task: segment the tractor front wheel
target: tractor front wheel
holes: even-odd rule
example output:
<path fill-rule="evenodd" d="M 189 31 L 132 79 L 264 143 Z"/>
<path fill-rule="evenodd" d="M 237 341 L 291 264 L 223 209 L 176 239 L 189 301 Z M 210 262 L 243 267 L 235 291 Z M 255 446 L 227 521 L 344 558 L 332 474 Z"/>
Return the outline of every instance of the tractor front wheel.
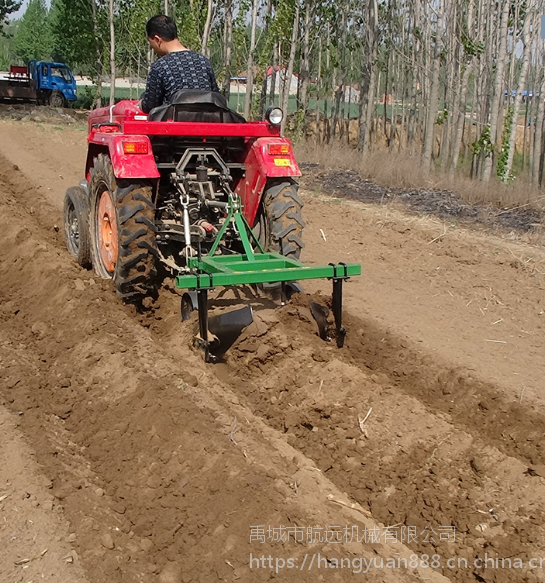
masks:
<path fill-rule="evenodd" d="M 133 182 L 116 179 L 110 159 L 106 155 L 100 154 L 94 160 L 89 187 L 90 195 L 90 225 L 91 247 L 94 269 L 99 276 L 113 280 L 117 294 L 127 301 L 137 301 L 155 293 L 157 283 L 156 259 L 158 255 L 154 226 L 155 207 L 151 200 L 152 187 L 142 182 Z"/>
<path fill-rule="evenodd" d="M 80 266 L 90 270 L 92 265 L 91 260 L 91 250 L 89 228 L 89 202 L 87 194 L 81 186 L 76 186 L 68 189 L 65 195 L 63 211 L 64 221 L 64 231 L 67 248 L 71 255 L 75 257 Z"/>
<path fill-rule="evenodd" d="M 65 103 L 65 100 L 63 94 L 59 91 L 55 90 L 51 92 L 49 99 L 49 104 L 51 107 L 60 108 L 64 107 Z"/>
<path fill-rule="evenodd" d="M 302 211 L 303 203 L 298 195 L 298 186 L 295 181 L 288 179 L 281 179 L 268 182 L 264 192 L 260 209 L 254 231 L 266 251 L 274 251 L 298 260 L 304 246 L 302 234 L 305 223 L 302 217 Z"/>

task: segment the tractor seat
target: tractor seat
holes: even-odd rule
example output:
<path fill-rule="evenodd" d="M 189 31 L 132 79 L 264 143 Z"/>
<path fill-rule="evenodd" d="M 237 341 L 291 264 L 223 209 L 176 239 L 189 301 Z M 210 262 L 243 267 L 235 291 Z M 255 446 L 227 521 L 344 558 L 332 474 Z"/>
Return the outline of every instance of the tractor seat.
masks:
<path fill-rule="evenodd" d="M 182 89 L 175 93 L 171 103 L 160 106 L 150 110 L 148 119 L 151 121 L 166 121 L 212 123 L 246 123 L 246 120 L 239 114 L 229 109 L 226 99 L 222 94 L 215 92 L 190 89 Z"/>

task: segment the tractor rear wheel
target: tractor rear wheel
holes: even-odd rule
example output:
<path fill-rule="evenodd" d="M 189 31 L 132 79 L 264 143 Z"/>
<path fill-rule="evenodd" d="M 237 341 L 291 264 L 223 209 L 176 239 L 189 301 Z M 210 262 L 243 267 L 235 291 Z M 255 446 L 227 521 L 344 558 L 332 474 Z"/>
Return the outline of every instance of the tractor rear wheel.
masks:
<path fill-rule="evenodd" d="M 266 251 L 273 251 L 298 260 L 304 245 L 302 238 L 302 234 L 305 223 L 302 217 L 302 211 L 303 203 L 298 195 L 298 184 L 290 179 L 281 179 L 268 182 L 264 191 L 259 214 L 254 230 L 258 239 Z"/>
<path fill-rule="evenodd" d="M 151 200 L 152 187 L 146 183 L 116 179 L 109 156 L 99 154 L 94 160 L 89 187 L 90 195 L 90 225 L 91 249 L 94 269 L 99 276 L 113 280 L 117 294 L 127 301 L 137 301 L 155 293 L 157 282 L 156 259 L 158 255 L 154 225 L 155 207 Z"/>
<path fill-rule="evenodd" d="M 67 248 L 71 255 L 75 257 L 80 266 L 89 269 L 92 267 L 91 256 L 91 250 L 89 228 L 89 202 L 87 194 L 81 186 L 76 186 L 68 189 L 65 195 L 63 210 L 64 222 L 64 231 Z"/>

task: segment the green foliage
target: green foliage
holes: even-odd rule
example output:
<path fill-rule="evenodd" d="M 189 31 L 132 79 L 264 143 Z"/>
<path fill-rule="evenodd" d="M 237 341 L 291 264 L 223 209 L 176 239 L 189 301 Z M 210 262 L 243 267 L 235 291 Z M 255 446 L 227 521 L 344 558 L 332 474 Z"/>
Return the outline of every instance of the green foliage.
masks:
<path fill-rule="evenodd" d="M 118 12 L 115 24 L 116 30 L 116 60 L 119 67 L 124 71 L 131 71 L 145 77 L 147 73 L 147 56 L 149 48 L 146 38 L 145 27 L 146 23 L 152 16 L 162 13 L 164 6 L 160 0 L 141 0 L 136 3 L 131 0 L 118 0 Z"/>
<path fill-rule="evenodd" d="M 14 37 L 13 44 L 14 53 L 19 59 L 25 63 L 32 59 L 43 60 L 47 60 L 51 58 L 53 47 L 53 39 L 47 16 L 48 12 L 44 0 L 30 0 L 26 10 L 20 22 Z"/>
<path fill-rule="evenodd" d="M 462 33 L 461 37 L 461 41 L 465 52 L 467 56 L 472 57 L 477 57 L 485 53 L 485 46 L 484 42 L 477 42 L 473 40 L 466 34 Z"/>
<path fill-rule="evenodd" d="M 521 2 L 518 8 L 518 19 L 516 18 L 517 14 L 517 8 L 516 3 L 512 1 L 509 8 L 508 24 L 507 24 L 510 29 L 513 29 L 514 34 L 520 34 L 522 30 L 525 20 L 528 14 L 528 6 L 526 1 Z"/>
<path fill-rule="evenodd" d="M 96 29 L 93 17 L 93 0 L 55 0 L 52 6 L 50 17 L 50 22 L 53 39 L 53 52 L 55 59 L 68 63 L 75 72 L 95 76 L 102 73 L 103 55 L 99 48 L 106 52 L 109 44 L 102 39 L 109 39 L 108 20 L 105 7 L 95 4 L 96 12 Z M 97 58 L 100 53 L 101 59 Z"/>
<path fill-rule="evenodd" d="M 300 107 L 294 114 L 289 117 L 286 128 L 286 132 L 289 138 L 295 143 L 301 142 L 304 137 L 305 115 L 305 111 Z"/>
<path fill-rule="evenodd" d="M 181 17 L 176 19 L 180 41 L 187 47 L 200 52 L 202 35 L 206 18 L 207 3 L 202 1 L 191 2 L 188 0 L 181 0 L 177 13 Z"/>
<path fill-rule="evenodd" d="M 436 122 L 437 125 L 441 125 L 447 120 L 449 113 L 447 109 L 445 109 L 439 112 L 437 117 Z"/>
<path fill-rule="evenodd" d="M 514 174 L 510 171 L 509 172 L 507 166 L 510 148 L 509 147 L 509 142 L 511 126 L 513 122 L 514 114 L 514 106 L 510 105 L 505 116 L 501 140 L 501 149 L 498 157 L 497 168 L 497 177 L 503 182 L 512 182 L 515 178 Z"/>
<path fill-rule="evenodd" d="M 293 29 L 293 25 L 295 9 L 295 4 L 294 0 L 288 0 L 284 1 L 278 2 L 276 6 L 275 17 L 271 25 L 271 34 L 275 37 L 288 41 L 290 40 Z"/>
<path fill-rule="evenodd" d="M 12 38 L 17 25 L 15 22 L 11 22 L 6 25 L 2 34 L 0 34 L 0 70 L 8 70 L 10 65 L 16 61 L 16 57 L 13 53 L 12 42 Z"/>
<path fill-rule="evenodd" d="M 233 24 L 233 46 L 231 67 L 233 72 L 238 73 L 246 69 L 250 40 L 249 35 L 247 32 L 243 17 L 239 15 L 235 20 Z"/>
<path fill-rule="evenodd" d="M 270 31 L 271 39 L 279 39 L 281 42 L 282 51 L 281 60 L 285 63 L 287 62 L 289 57 L 290 43 L 294 25 L 295 7 L 295 0 L 287 0 L 277 2 L 275 16 L 271 24 Z"/>
<path fill-rule="evenodd" d="M 490 129 L 490 125 L 486 124 L 483 128 L 479 139 L 471 144 L 471 149 L 475 155 L 484 154 L 485 157 L 491 154 L 493 150 L 493 145 L 491 139 Z"/>
<path fill-rule="evenodd" d="M 96 95 L 96 88 L 91 86 L 85 86 L 83 87 L 79 86 L 77 92 L 77 99 L 75 103 L 74 102 L 74 107 L 80 109 L 91 109 L 93 103 Z"/>
<path fill-rule="evenodd" d="M 7 24 L 6 19 L 8 15 L 18 10 L 21 5 L 21 1 L 11 0 L 0 0 L 0 34 L 3 35 L 5 34 L 4 30 L 4 26 Z"/>

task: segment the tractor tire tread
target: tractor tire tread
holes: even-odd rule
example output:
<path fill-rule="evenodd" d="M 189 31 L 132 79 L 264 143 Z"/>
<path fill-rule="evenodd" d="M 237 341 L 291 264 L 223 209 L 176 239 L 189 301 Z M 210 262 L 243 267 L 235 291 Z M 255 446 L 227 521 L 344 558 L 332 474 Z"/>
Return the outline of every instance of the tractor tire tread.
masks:
<path fill-rule="evenodd" d="M 121 232 L 120 236 L 125 239 L 124 240 L 125 245 L 129 245 L 131 243 L 136 239 L 141 237 L 147 233 L 146 228 L 141 228 L 133 232 L 129 229 L 124 228 Z"/>
<path fill-rule="evenodd" d="M 279 218 L 291 208 L 296 208 L 296 203 L 292 200 L 285 201 L 277 200 L 270 205 L 270 211 L 273 219 L 276 220 Z"/>
<path fill-rule="evenodd" d="M 134 205 L 130 205 L 126 204 L 120 209 L 118 211 L 119 222 L 123 225 L 137 213 L 145 209 L 144 205 L 138 203 Z"/>
<path fill-rule="evenodd" d="M 156 211 L 156 207 L 155 205 L 151 200 L 151 199 L 147 197 L 140 193 L 136 193 L 132 199 L 137 200 L 143 202 L 149 206 L 153 211 Z"/>
<path fill-rule="evenodd" d="M 154 222 L 150 221 L 147 217 L 143 216 L 138 216 L 135 220 L 136 223 L 143 224 L 145 225 L 155 233 L 157 232 L 157 228 Z"/>
<path fill-rule="evenodd" d="M 141 241 L 138 243 L 138 247 L 142 248 L 147 249 L 149 253 L 153 254 L 155 257 L 159 258 L 160 254 L 158 250 L 156 245 L 152 246 L 149 242 L 144 240 L 145 241 Z"/>
<path fill-rule="evenodd" d="M 298 259 L 304 246 L 302 235 L 305 223 L 302 217 L 302 211 L 303 203 L 297 193 L 298 184 L 293 179 L 278 179 L 280 180 L 269 183 L 264 192 L 260 212 L 260 221 L 262 225 L 259 229 L 259 240 L 265 249 L 281 253 L 285 256 Z"/>
<path fill-rule="evenodd" d="M 125 256 L 131 258 L 124 262 L 125 269 L 129 270 L 134 267 L 142 260 L 147 256 L 147 254 L 144 250 L 143 252 L 135 254 L 133 253 Z"/>
<path fill-rule="evenodd" d="M 125 198 L 133 190 L 133 186 L 130 182 L 128 185 L 124 186 L 120 186 L 120 184 L 118 184 L 117 195 L 117 200 L 121 203 Z"/>
<path fill-rule="evenodd" d="M 156 258 L 158 253 L 155 235 L 155 205 L 151 202 L 152 186 L 140 180 L 128 184 L 126 179 L 117 181 L 109 157 L 100 153 L 94 160 L 89 187 L 93 203 L 92 210 L 96 213 L 99 195 L 106 190 L 110 192 L 115 206 L 118 225 L 118 256 L 113 273 L 108 273 L 103 266 L 98 249 L 98 240 L 96 236 L 96 224 L 92 230 L 92 240 L 93 259 L 101 264 L 94 268 L 100 276 L 113 279 L 117 295 L 125 301 L 133 302 L 142 300 L 146 295 L 155 295 L 157 284 Z"/>
<path fill-rule="evenodd" d="M 296 210 L 295 212 L 291 212 L 286 215 L 287 217 L 300 225 L 301 229 L 303 229 L 306 227 L 306 223 L 303 219 L 301 215 L 301 213 Z"/>
<path fill-rule="evenodd" d="M 292 185 L 294 188 L 290 191 L 288 197 L 294 200 L 297 205 L 302 208 L 304 205 L 303 201 L 299 197 L 297 190 L 298 185 L 292 180 L 288 179 L 281 182 L 272 186 L 268 190 L 268 194 L 271 199 L 272 200 L 276 199 L 280 193 L 282 193 L 286 185 Z"/>
<path fill-rule="evenodd" d="M 63 206 L 64 226 L 65 237 L 67 248 L 70 254 L 75 257 L 79 265 L 86 269 L 92 269 L 91 247 L 91 243 L 89 231 L 89 202 L 87 194 L 81 186 L 75 186 L 69 188 L 66 193 Z M 76 215 L 78 222 L 78 244 L 74 243 L 70 234 L 70 229 L 69 218 L 72 208 Z"/>

